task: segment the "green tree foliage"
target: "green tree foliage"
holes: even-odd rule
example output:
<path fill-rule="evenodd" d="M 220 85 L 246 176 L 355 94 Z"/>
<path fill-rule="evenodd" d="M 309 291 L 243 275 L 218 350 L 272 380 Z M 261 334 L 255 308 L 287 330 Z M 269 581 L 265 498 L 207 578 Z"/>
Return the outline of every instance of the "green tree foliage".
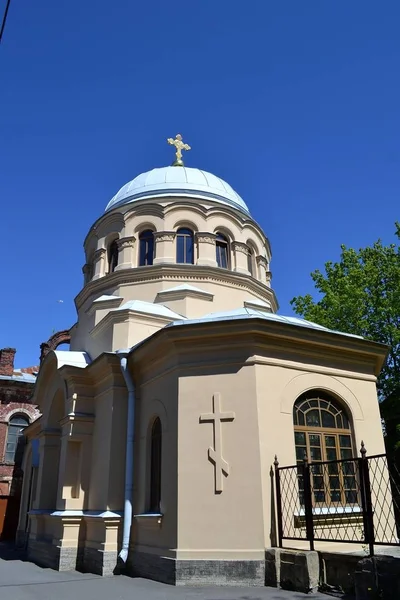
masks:
<path fill-rule="evenodd" d="M 379 398 L 383 403 L 382 407 L 384 416 L 392 421 L 396 418 L 397 431 L 399 435 L 400 411 L 400 230 L 400 223 L 396 223 L 396 231 L 397 243 L 384 246 L 379 239 L 370 247 L 363 248 L 357 251 L 342 245 L 339 263 L 327 262 L 325 266 L 325 274 L 318 270 L 311 274 L 315 287 L 322 297 L 316 302 L 310 294 L 293 298 L 291 303 L 296 313 L 309 320 L 330 328 L 357 335 L 386 344 L 390 347 L 388 358 L 377 383 Z M 398 413 L 398 421 L 394 413 Z"/>

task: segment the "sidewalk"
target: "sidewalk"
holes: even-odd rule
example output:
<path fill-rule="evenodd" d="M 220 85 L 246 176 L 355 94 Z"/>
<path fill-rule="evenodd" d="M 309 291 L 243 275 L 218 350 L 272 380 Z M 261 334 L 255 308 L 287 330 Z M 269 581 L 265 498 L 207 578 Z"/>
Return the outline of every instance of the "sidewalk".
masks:
<path fill-rule="evenodd" d="M 31 563 L 22 561 L 19 554 L 8 546 L 0 544 L 0 600 L 72 600 L 133 600 L 263 600 L 330 600 L 329 596 L 321 594 L 304 594 L 279 590 L 273 588 L 201 587 L 186 586 L 182 587 L 174 587 L 144 579 L 119 576 L 104 578 L 91 574 L 84 574 L 76 572 L 60 572 L 41 568 Z"/>

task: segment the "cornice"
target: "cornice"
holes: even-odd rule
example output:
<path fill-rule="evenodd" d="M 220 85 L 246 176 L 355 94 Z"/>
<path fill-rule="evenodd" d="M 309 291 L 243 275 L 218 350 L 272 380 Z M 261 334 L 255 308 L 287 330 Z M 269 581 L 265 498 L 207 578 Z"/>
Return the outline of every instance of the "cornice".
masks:
<path fill-rule="evenodd" d="M 208 301 L 212 301 L 215 295 L 207 291 L 186 289 L 178 290 L 166 290 L 162 290 L 157 293 L 156 302 L 159 300 L 162 302 L 178 300 L 184 299 L 188 297 Z"/>
<path fill-rule="evenodd" d="M 274 290 L 248 275 L 217 267 L 197 265 L 184 265 L 183 264 L 160 264 L 121 270 L 91 281 L 79 292 L 75 299 L 75 304 L 78 311 L 92 295 L 105 293 L 112 287 L 123 285 L 164 280 L 173 280 L 177 282 L 214 282 L 238 289 L 242 289 L 255 295 L 261 300 L 267 299 L 271 304 L 272 311 L 277 312 L 278 304 Z"/>
<path fill-rule="evenodd" d="M 169 355 L 168 348 L 172 346 L 181 357 L 178 361 L 180 366 L 191 361 L 190 355 L 194 353 L 196 357 L 192 365 L 198 369 L 202 364 L 214 364 L 214 360 L 226 363 L 235 359 L 235 352 L 250 346 L 253 356 L 245 360 L 251 365 L 267 361 L 281 364 L 285 363 L 293 368 L 300 362 L 305 370 L 313 371 L 316 364 L 321 361 L 329 362 L 329 366 L 323 367 L 337 373 L 358 373 L 357 378 L 373 380 L 379 374 L 385 359 L 387 350 L 386 346 L 367 340 L 338 335 L 332 332 L 302 327 L 290 324 L 255 317 L 251 319 L 192 323 L 160 330 L 131 352 L 134 353 L 133 364 L 146 360 L 150 353 L 152 357 L 151 363 L 154 368 L 158 354 L 160 359 Z M 217 346 L 216 359 L 211 358 L 210 349 L 214 351 Z M 200 360 L 199 356 L 207 356 L 206 363 Z M 227 348 L 227 356 L 221 359 Z M 294 354 L 300 360 L 292 359 Z M 343 367 L 349 365 L 349 370 Z"/>
<path fill-rule="evenodd" d="M 84 242 L 85 249 L 92 233 L 98 236 L 105 222 L 111 223 L 115 219 L 116 224 L 124 223 L 125 227 L 127 222 L 136 216 L 142 216 L 146 214 L 164 219 L 167 213 L 175 208 L 186 208 L 190 210 L 200 211 L 206 218 L 219 213 L 235 221 L 242 230 L 246 227 L 253 229 L 263 239 L 266 246 L 269 257 L 271 259 L 271 250 L 269 241 L 261 227 L 250 214 L 246 214 L 240 210 L 230 205 L 226 204 L 214 203 L 211 199 L 191 198 L 187 198 L 183 196 L 164 196 L 166 197 L 150 198 L 138 200 L 132 204 L 123 205 L 103 214 L 94 222 L 87 235 Z"/>
<path fill-rule="evenodd" d="M 117 323 L 126 322 L 132 317 L 136 320 L 154 323 L 154 325 L 160 324 L 161 328 L 173 321 L 173 318 L 136 311 L 128 308 L 123 310 L 112 310 L 105 315 L 103 319 L 96 324 L 88 334 L 94 338 L 104 331 L 104 329 Z"/>

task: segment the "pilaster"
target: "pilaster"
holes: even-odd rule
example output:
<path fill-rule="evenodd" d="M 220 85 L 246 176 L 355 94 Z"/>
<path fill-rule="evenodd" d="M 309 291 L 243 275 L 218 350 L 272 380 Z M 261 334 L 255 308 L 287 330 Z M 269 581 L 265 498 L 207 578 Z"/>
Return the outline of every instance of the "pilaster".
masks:
<path fill-rule="evenodd" d="M 56 505 L 58 485 L 59 471 L 60 445 L 60 430 L 46 430 L 40 437 L 40 451 L 41 459 L 39 467 L 37 490 L 37 495 L 33 504 L 33 508 L 38 509 L 54 509 Z"/>
<path fill-rule="evenodd" d="M 217 267 L 216 256 L 216 235 L 211 233 L 205 232 L 197 232 L 195 235 L 195 240 L 197 244 L 198 250 L 198 257 L 196 263 L 197 265 Z"/>
<path fill-rule="evenodd" d="M 269 265 L 268 261 L 264 256 L 260 255 L 256 256 L 256 260 L 258 271 L 258 277 L 260 281 L 266 285 L 270 286 L 271 275 L 269 271 Z"/>
<path fill-rule="evenodd" d="M 171 231 L 171 232 L 166 231 L 162 232 L 154 232 L 155 253 L 155 257 L 152 264 L 176 263 L 176 251 L 175 244 L 176 232 Z"/>
<path fill-rule="evenodd" d="M 119 254 L 118 257 L 118 264 L 114 270 L 117 271 L 129 268 L 136 266 L 134 257 L 134 253 L 136 238 L 133 236 L 118 239 L 117 242 Z"/>
<path fill-rule="evenodd" d="M 93 258 L 94 264 L 94 271 L 93 280 L 98 279 L 105 275 L 106 248 L 101 248 L 95 251 Z"/>
<path fill-rule="evenodd" d="M 91 274 L 92 268 L 90 264 L 86 263 L 82 268 L 82 270 L 84 278 L 84 285 L 86 285 L 91 279 Z"/>
<path fill-rule="evenodd" d="M 242 273 L 249 275 L 250 273 L 248 269 L 248 262 L 249 250 L 248 246 L 244 243 L 236 241 L 232 242 L 232 247 L 234 255 L 234 271 Z"/>

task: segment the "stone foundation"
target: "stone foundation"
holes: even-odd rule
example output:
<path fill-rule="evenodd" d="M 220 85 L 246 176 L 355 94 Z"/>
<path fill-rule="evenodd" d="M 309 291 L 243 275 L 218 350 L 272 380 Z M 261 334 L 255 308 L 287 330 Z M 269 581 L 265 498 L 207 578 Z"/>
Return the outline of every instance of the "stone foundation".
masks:
<path fill-rule="evenodd" d="M 301 551 L 272 548 L 265 551 L 265 585 L 306 593 L 317 591 L 319 586 L 320 574 L 320 563 L 318 553 L 314 551 Z"/>
<path fill-rule="evenodd" d="M 84 547 L 82 553 L 82 565 L 81 570 L 87 572 L 104 576 L 112 576 L 116 570 L 117 564 L 117 552 L 106 552 L 90 547 Z"/>
<path fill-rule="evenodd" d="M 233 586 L 264 586 L 265 578 L 265 565 L 263 560 L 180 560 L 139 552 L 133 552 L 128 562 L 127 569 L 128 574 L 154 580 L 173 585 L 210 585 Z"/>
<path fill-rule="evenodd" d="M 42 567 L 50 568 L 58 570 L 60 555 L 60 548 L 52 544 L 52 541 L 42 540 L 36 540 L 30 539 L 28 543 L 27 556 L 28 560 Z"/>
<path fill-rule="evenodd" d="M 355 583 L 356 599 L 358 600 L 379 598 L 381 600 L 392 600 L 400 598 L 400 578 L 399 574 L 400 568 L 400 562 L 399 558 L 387 556 L 376 556 L 371 558 L 366 558 L 359 561 L 355 573 Z"/>

